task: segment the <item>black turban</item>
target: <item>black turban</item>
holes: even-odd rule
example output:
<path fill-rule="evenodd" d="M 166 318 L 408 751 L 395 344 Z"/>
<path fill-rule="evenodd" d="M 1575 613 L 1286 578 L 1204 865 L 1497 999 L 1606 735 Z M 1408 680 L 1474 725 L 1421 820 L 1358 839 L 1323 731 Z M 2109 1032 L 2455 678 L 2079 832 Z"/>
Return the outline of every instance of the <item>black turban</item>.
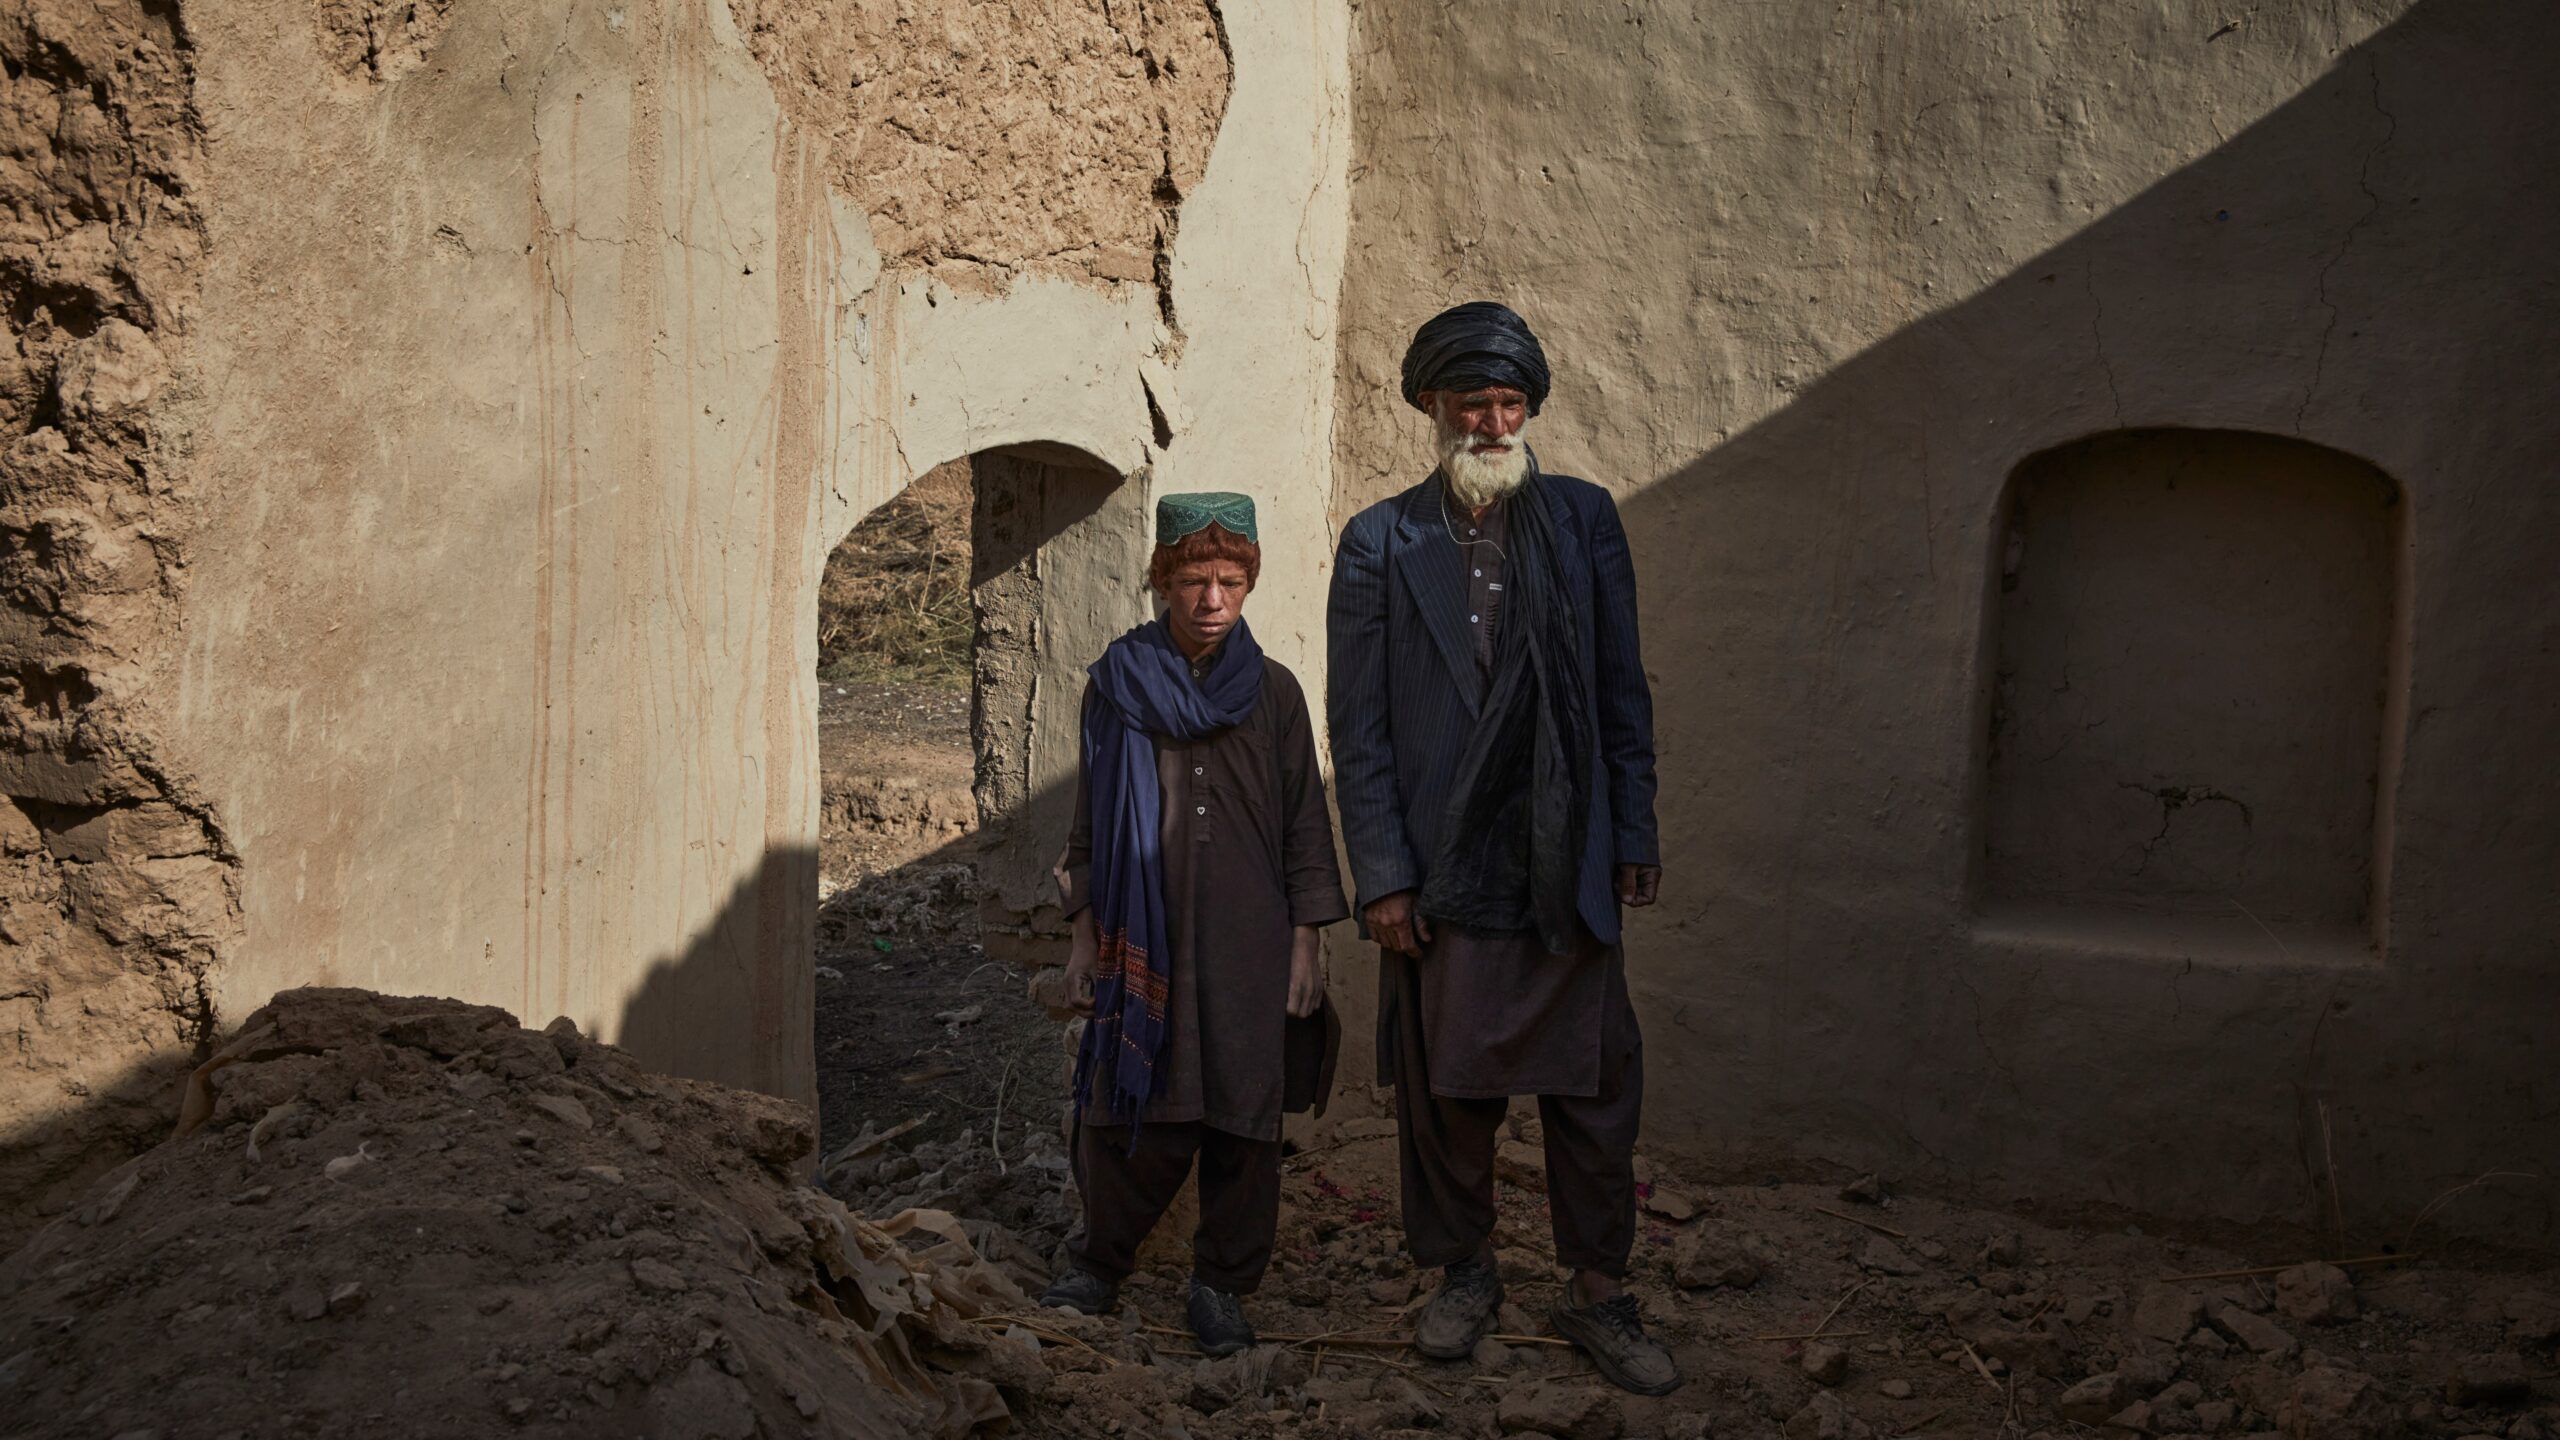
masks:
<path fill-rule="evenodd" d="M 1409 404 L 1419 405 L 1419 396 L 1426 391 L 1464 392 L 1500 386 L 1520 390 L 1526 394 L 1529 414 L 1536 415 L 1550 391 L 1551 377 L 1545 354 L 1523 318 L 1498 302 L 1476 301 L 1452 307 L 1423 324 L 1414 335 L 1402 363 L 1402 394 Z"/>

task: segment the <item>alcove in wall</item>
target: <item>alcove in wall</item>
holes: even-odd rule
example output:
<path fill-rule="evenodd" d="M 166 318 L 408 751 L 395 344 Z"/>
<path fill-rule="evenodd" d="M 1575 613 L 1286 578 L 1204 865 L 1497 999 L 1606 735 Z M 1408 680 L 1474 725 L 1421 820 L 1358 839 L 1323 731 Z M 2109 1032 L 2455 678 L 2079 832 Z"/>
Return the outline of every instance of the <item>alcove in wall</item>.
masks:
<path fill-rule="evenodd" d="M 1976 900 L 1983 923 L 2141 949 L 2310 952 L 2329 958 L 2370 954 L 2378 931 L 2390 763 L 2389 697 L 2398 685 L 2405 538 L 2397 485 L 2365 461 L 2298 440 L 2248 432 L 2160 429 L 2109 433 L 2029 457 L 2009 484 L 1988 618 L 1992 670 Z"/>

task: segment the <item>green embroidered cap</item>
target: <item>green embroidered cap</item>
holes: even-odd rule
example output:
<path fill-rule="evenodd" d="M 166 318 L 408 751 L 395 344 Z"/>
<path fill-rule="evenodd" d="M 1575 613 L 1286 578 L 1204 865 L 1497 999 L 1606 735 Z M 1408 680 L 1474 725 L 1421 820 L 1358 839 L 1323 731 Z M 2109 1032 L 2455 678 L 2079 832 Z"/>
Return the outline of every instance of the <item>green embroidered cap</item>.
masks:
<path fill-rule="evenodd" d="M 1205 492 L 1160 496 L 1157 506 L 1157 546 L 1172 545 L 1214 523 L 1246 540 L 1258 544 L 1255 504 L 1249 496 L 1232 492 Z"/>

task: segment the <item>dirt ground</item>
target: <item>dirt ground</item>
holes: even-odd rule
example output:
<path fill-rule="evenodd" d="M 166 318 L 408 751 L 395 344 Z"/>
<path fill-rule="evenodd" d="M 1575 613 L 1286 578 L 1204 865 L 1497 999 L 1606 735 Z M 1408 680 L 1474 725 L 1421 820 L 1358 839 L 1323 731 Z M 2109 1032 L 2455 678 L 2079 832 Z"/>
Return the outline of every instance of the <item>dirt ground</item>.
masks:
<path fill-rule="evenodd" d="M 937 684 L 852 683 L 825 686 L 821 696 L 822 830 L 816 1024 L 823 1153 L 832 1154 L 854 1138 L 914 1122 L 909 1144 L 949 1140 L 968 1130 L 995 1158 L 1036 1131 L 1056 1131 L 1061 1028 L 1025 996 L 1028 976 L 1012 964 L 989 959 L 979 944 L 967 691 Z"/>
<path fill-rule="evenodd" d="M 1131 1280 L 1119 1316 L 1093 1322 L 1055 1313 L 1034 1321 L 1066 1405 L 1026 1433 L 1064 1435 L 1621 1437 L 2115 1436 L 2466 1437 L 2560 1440 L 2560 1270 L 2442 1249 L 2409 1265 L 2278 1267 L 2295 1254 L 2242 1254 L 2140 1232 L 2065 1228 L 1891 1193 L 1890 1186 L 1700 1185 L 1651 1172 L 1631 1280 L 1690 1381 L 1661 1400 L 1620 1395 L 1551 1335 L 1544 1315 L 1558 1292 L 1533 1121 L 1504 1149 L 1498 1246 L 1510 1297 L 1498 1339 L 1461 1363 L 1426 1362 L 1403 1347 L 1411 1312 L 1437 1278 L 1417 1273 L 1401 1253 L 1391 1121 L 1369 1118 L 1333 1124 L 1286 1161 L 1284 1218 L 1273 1272 L 1247 1310 L 1271 1345 L 1246 1361 L 1199 1362 L 1180 1327 L 1186 1263 L 1178 1250 Z M 1006 1175 L 949 1145 L 893 1146 L 831 1177 L 846 1202 L 875 1214 L 931 1201 L 1004 1216 L 1026 1289 L 1038 1280 L 1028 1257 L 1053 1249 L 1068 1217 L 1047 1204 L 1064 1162 L 1048 1152 Z"/>

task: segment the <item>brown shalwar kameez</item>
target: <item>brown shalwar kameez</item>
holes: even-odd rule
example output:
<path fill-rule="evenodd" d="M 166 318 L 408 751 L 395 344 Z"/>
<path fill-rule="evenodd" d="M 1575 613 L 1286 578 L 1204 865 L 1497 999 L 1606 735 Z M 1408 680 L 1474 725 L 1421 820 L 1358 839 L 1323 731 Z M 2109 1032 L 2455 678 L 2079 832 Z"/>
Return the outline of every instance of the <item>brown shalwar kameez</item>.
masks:
<path fill-rule="evenodd" d="M 1166 1050 L 1158 1065 L 1161 1087 L 1140 1118 L 1136 1147 L 1099 1096 L 1081 1111 L 1073 1157 L 1085 1214 L 1068 1247 L 1089 1269 L 1115 1279 L 1128 1274 L 1139 1244 L 1177 1193 L 1196 1155 L 1201 1164 L 1201 1228 L 1194 1241 L 1198 1278 L 1228 1293 L 1252 1293 L 1268 1260 L 1278 1212 L 1281 1115 L 1288 1092 L 1313 1088 L 1289 1067 L 1289 1027 L 1333 1021 L 1292 1022 L 1286 1012 L 1294 927 L 1336 922 L 1349 914 L 1339 877 L 1330 809 L 1319 771 L 1304 693 L 1288 668 L 1267 658 L 1260 699 L 1242 723 L 1195 742 L 1155 738 L 1163 820 L 1163 889 L 1171 963 Z M 1080 772 L 1072 829 L 1058 874 L 1064 911 L 1071 917 L 1087 908 L 1091 843 L 1087 777 Z"/>
<path fill-rule="evenodd" d="M 1535 934 L 1485 934 L 1441 923 L 1419 961 L 1382 950 L 1379 1072 L 1397 1091 L 1404 1226 L 1417 1265 L 1444 1266 L 1480 1253 L 1495 1223 L 1493 1157 L 1510 1095 L 1539 1096 L 1556 1258 L 1567 1267 L 1623 1278 L 1635 1234 L 1636 1194 L 1631 1158 L 1642 1102 L 1641 1036 L 1626 988 L 1621 950 L 1584 937 L 1574 955 L 1549 955 Z M 1490 672 L 1506 574 L 1507 503 L 1497 503 L 1478 518 L 1451 508 L 1451 537 L 1468 558 L 1467 619 L 1478 669 Z"/>

